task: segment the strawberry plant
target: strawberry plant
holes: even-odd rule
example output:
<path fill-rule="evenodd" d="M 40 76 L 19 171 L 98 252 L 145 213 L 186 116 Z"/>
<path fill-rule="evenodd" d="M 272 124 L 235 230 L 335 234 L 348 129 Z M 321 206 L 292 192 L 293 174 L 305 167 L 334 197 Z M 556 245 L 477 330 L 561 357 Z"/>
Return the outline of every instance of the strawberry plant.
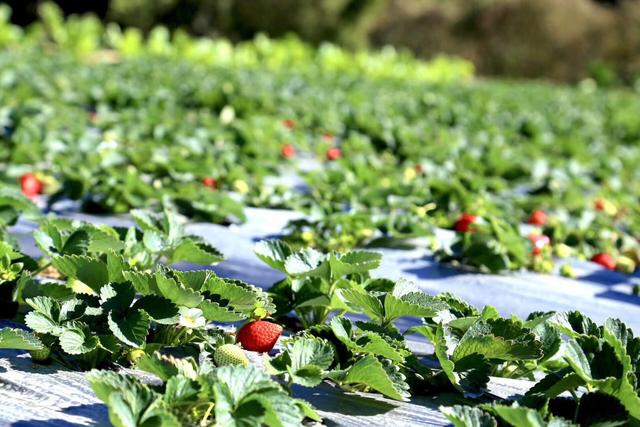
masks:
<path fill-rule="evenodd" d="M 356 251 L 344 254 L 332 253 L 326 254 L 307 248 L 295 251 L 284 242 L 272 240 L 258 243 L 254 248 L 256 255 L 268 265 L 284 273 L 287 277 L 275 284 L 269 291 L 277 308 L 276 317 L 284 316 L 294 310 L 305 327 L 322 324 L 333 311 L 344 309 L 336 294 L 338 290 L 353 283 L 364 284 L 369 277 L 369 272 L 379 266 L 381 255 L 372 252 Z"/>

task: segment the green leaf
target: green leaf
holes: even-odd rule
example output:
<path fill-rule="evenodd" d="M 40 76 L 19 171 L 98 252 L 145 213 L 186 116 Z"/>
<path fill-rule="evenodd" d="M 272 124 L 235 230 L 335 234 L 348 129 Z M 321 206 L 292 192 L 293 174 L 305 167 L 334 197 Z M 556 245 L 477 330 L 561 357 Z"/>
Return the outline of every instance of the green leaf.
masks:
<path fill-rule="evenodd" d="M 479 408 L 467 406 L 456 405 L 452 407 L 445 407 L 441 406 L 439 409 L 455 427 L 497 427 L 497 422 L 491 415 L 484 412 Z"/>
<path fill-rule="evenodd" d="M 296 401 L 289 396 L 280 386 L 271 380 L 267 374 L 254 366 L 227 366 L 216 369 L 214 378 L 204 380 L 212 384 L 215 397 L 215 409 L 216 423 L 227 426 L 234 426 L 257 425 L 263 424 L 288 427 L 299 426 L 303 419 L 303 414 Z"/>
<path fill-rule="evenodd" d="M 51 319 L 44 314 L 33 311 L 28 313 L 25 317 L 25 324 L 31 329 L 38 333 L 45 334 L 59 335 L 64 329 L 55 321 Z"/>
<path fill-rule="evenodd" d="M 52 258 L 52 263 L 55 268 L 63 274 L 68 277 L 76 279 L 85 284 L 95 292 L 99 291 L 101 287 L 109 282 L 109 273 L 106 264 L 97 259 L 86 256 L 69 255 L 63 256 Z"/>
<path fill-rule="evenodd" d="M 343 289 L 338 291 L 339 294 L 355 311 L 364 313 L 372 319 L 381 321 L 385 314 L 383 306 L 380 299 L 370 294 L 365 293 L 363 290 L 358 290 L 354 288 L 349 289 Z"/>
<path fill-rule="evenodd" d="M 87 232 L 90 238 L 89 252 L 94 253 L 109 253 L 107 252 L 117 253 L 121 251 L 125 248 L 125 244 L 120 239 L 120 237 L 115 229 L 107 225 L 99 224 L 92 224 L 84 223 L 81 229 Z"/>
<path fill-rule="evenodd" d="M 61 254 L 66 255 L 85 255 L 90 247 L 91 241 L 89 234 L 85 230 L 80 229 L 75 231 L 70 235 L 66 239 L 65 243 L 61 249 Z"/>
<path fill-rule="evenodd" d="M 252 315 L 255 310 L 259 308 L 263 309 L 269 313 L 276 310 L 266 293 L 257 287 L 238 280 L 230 279 L 225 279 L 217 277 L 212 277 L 206 284 L 202 291 L 212 295 L 206 298 L 221 302 L 225 302 L 235 311 L 243 313 L 247 315 Z"/>
<path fill-rule="evenodd" d="M 85 302 L 81 300 L 76 298 L 72 298 L 65 301 L 61 304 L 60 313 L 60 321 L 65 321 L 76 320 L 85 314 L 86 304 Z"/>
<path fill-rule="evenodd" d="M 351 348 L 354 352 L 361 353 L 371 354 L 389 359 L 395 362 L 400 363 L 404 362 L 405 358 L 411 354 L 411 352 L 405 349 L 396 348 L 390 343 L 389 339 L 371 331 L 360 333 Z"/>
<path fill-rule="evenodd" d="M 448 308 L 446 304 L 436 297 L 430 296 L 420 292 L 411 292 L 398 297 L 391 294 L 385 295 L 384 304 L 385 318 L 388 323 L 398 318 L 407 316 L 414 317 L 420 317 L 431 318 Z"/>
<path fill-rule="evenodd" d="M 243 320 L 248 317 L 244 314 L 233 310 L 227 307 L 222 307 L 219 303 L 211 301 L 205 300 L 198 306 L 202 311 L 204 316 L 208 321 L 215 322 L 235 322 Z"/>
<path fill-rule="evenodd" d="M 333 254 L 329 256 L 329 261 L 333 277 L 337 278 L 356 273 L 362 274 L 379 267 L 382 258 L 381 254 L 373 252 L 357 251 L 350 252 L 338 258 L 337 256 Z"/>
<path fill-rule="evenodd" d="M 444 373 L 454 387 L 470 397 L 477 397 L 483 394 L 489 381 L 489 374 L 491 367 L 480 354 L 473 354 L 455 362 L 451 358 L 454 351 L 458 343 L 457 339 L 452 333 L 449 327 L 445 325 L 438 325 L 436 332 L 436 339 L 434 343 L 435 351 L 436 356 Z"/>
<path fill-rule="evenodd" d="M 257 243 L 254 247 L 254 253 L 264 262 L 271 267 L 285 273 L 286 273 L 285 264 L 286 259 L 292 254 L 292 250 L 286 243 L 280 240 L 264 240 Z"/>
<path fill-rule="evenodd" d="M 612 396 L 597 392 L 594 392 L 581 395 L 575 419 L 578 425 L 585 426 L 605 426 L 612 427 L 616 425 L 627 425 L 629 414 L 619 400 Z"/>
<path fill-rule="evenodd" d="M 129 309 L 135 297 L 135 290 L 131 284 L 126 282 L 121 283 L 111 283 L 104 286 L 100 289 L 100 299 L 101 307 L 105 312 L 112 311 L 119 314 L 126 313 Z"/>
<path fill-rule="evenodd" d="M 59 338 L 61 347 L 66 353 L 74 355 L 84 354 L 92 351 L 98 347 L 99 340 L 96 336 L 92 336 L 87 326 L 83 327 L 76 327 L 64 330 Z"/>
<path fill-rule="evenodd" d="M 108 249 L 106 258 L 108 276 L 110 282 L 121 282 L 126 280 L 124 274 L 125 271 L 129 269 L 124 257 Z"/>
<path fill-rule="evenodd" d="M 311 248 L 306 248 L 289 256 L 285 262 L 285 270 L 287 274 L 296 277 L 320 277 L 328 279 L 330 270 L 329 265 L 327 262 L 327 256 Z"/>
<path fill-rule="evenodd" d="M 171 414 L 159 395 L 134 377 L 104 370 L 93 370 L 85 376 L 99 399 L 106 403 L 109 409 L 109 419 L 115 427 L 159 426 L 166 427 L 180 427 L 181 423 Z"/>
<path fill-rule="evenodd" d="M 323 339 L 312 337 L 296 337 L 284 342 L 285 350 L 272 360 L 270 364 L 271 368 L 277 373 L 288 372 L 293 382 L 308 387 L 313 387 L 318 385 L 322 380 L 324 376 L 324 372 L 331 366 L 335 357 L 333 346 L 327 341 Z"/>
<path fill-rule="evenodd" d="M 157 285 L 156 281 L 155 274 L 150 272 L 132 271 L 123 271 L 123 275 L 125 279 L 131 282 L 137 292 L 143 295 L 148 295 L 153 294 L 157 295 L 161 293 Z"/>
<path fill-rule="evenodd" d="M 165 386 L 165 394 L 164 392 L 163 400 L 169 404 L 176 405 L 186 402 L 192 401 L 196 401 L 198 396 L 198 390 L 194 381 L 183 376 L 175 376 L 168 379 Z"/>
<path fill-rule="evenodd" d="M 511 425 L 526 427 L 547 427 L 547 424 L 542 417 L 539 412 L 533 409 L 524 407 L 520 407 L 515 404 L 512 406 L 494 404 L 490 407 L 493 413 L 494 413 L 500 418 Z"/>
<path fill-rule="evenodd" d="M 168 379 L 177 375 L 182 375 L 188 378 L 195 379 L 198 366 L 192 358 L 170 358 L 162 356 L 159 352 L 155 351 L 152 355 L 146 354 L 142 355 L 136 362 L 136 368 L 155 375 L 164 381 L 167 381 Z"/>
<path fill-rule="evenodd" d="M 91 386 L 97 397 L 104 402 L 108 402 L 109 396 L 113 393 L 123 390 L 130 390 L 135 388 L 136 384 L 140 384 L 139 380 L 132 376 L 109 370 L 95 370 L 95 369 L 86 374 L 86 378 Z"/>
<path fill-rule="evenodd" d="M 38 313 L 43 314 L 49 318 L 53 320 L 58 320 L 60 315 L 60 306 L 58 302 L 51 297 L 43 296 L 40 296 L 32 298 L 26 299 L 26 303 L 34 309 Z"/>
<path fill-rule="evenodd" d="M 49 297 L 40 296 L 38 297 L 26 299 L 27 304 L 31 306 L 34 310 L 25 316 L 25 324 L 36 332 L 45 334 L 47 333 L 55 335 L 59 335 L 62 331 L 59 324 L 60 320 L 60 307 L 58 302 Z"/>
<path fill-rule="evenodd" d="M 148 295 L 140 298 L 133 304 L 132 309 L 135 310 L 143 310 L 156 322 L 160 324 L 173 324 L 177 323 L 179 317 L 178 314 L 178 307 L 169 300 L 165 298 L 155 295 Z"/>
<path fill-rule="evenodd" d="M 194 237 L 184 237 L 169 256 L 169 263 L 186 262 L 202 265 L 213 265 L 223 260 L 224 258 L 223 254 L 214 247 L 202 240 Z"/>
<path fill-rule="evenodd" d="M 560 371 L 550 373 L 539 381 L 531 388 L 527 391 L 526 395 L 533 395 L 548 398 L 553 398 L 567 391 L 574 390 L 585 385 L 585 381 L 581 377 L 574 373 L 567 373 L 570 369 L 564 369 Z"/>
<path fill-rule="evenodd" d="M 380 334 L 374 331 L 354 331 L 353 326 L 350 320 L 342 317 L 336 316 L 331 320 L 330 325 L 334 335 L 354 353 L 359 354 L 370 354 L 386 358 L 398 363 L 404 362 L 405 358 L 412 353 L 406 349 L 394 344 L 394 340 L 389 337 Z"/>
<path fill-rule="evenodd" d="M 401 378 L 392 379 L 379 360 L 372 355 L 368 355 L 358 361 L 347 370 L 345 375 L 341 380 L 342 383 L 351 384 L 359 384 L 367 386 L 390 398 L 397 400 L 405 400 L 410 396 L 407 391 L 408 387 Z"/>
<path fill-rule="evenodd" d="M 166 245 L 163 235 L 157 232 L 151 231 L 145 231 L 143 235 L 143 240 L 144 247 L 153 253 L 161 253 L 165 249 Z"/>
<path fill-rule="evenodd" d="M 311 404 L 305 401 L 300 399 L 294 400 L 303 413 L 304 417 L 320 423 L 322 422 L 322 418 L 311 405 Z"/>
<path fill-rule="evenodd" d="M 139 310 L 128 313 L 123 317 L 117 317 L 112 311 L 108 315 L 108 324 L 109 328 L 116 338 L 128 345 L 135 347 L 141 347 L 144 345 L 150 324 L 150 317 L 145 311 Z"/>
<path fill-rule="evenodd" d="M 44 344 L 40 340 L 35 334 L 21 329 L 7 328 L 2 328 L 0 331 L 0 348 L 11 349 L 34 351 L 41 350 L 45 348 Z"/>
<path fill-rule="evenodd" d="M 163 296 L 179 306 L 184 306 L 190 308 L 197 307 L 203 300 L 203 296 L 197 292 L 185 287 L 166 275 L 166 273 L 162 271 L 158 271 L 155 275 L 155 281 L 160 292 Z"/>
<path fill-rule="evenodd" d="M 53 231 L 47 232 L 41 229 L 33 231 L 33 237 L 38 247 L 46 254 L 50 256 L 54 255 L 59 253 L 59 249 L 62 245 L 62 238 L 57 230 Z"/>
<path fill-rule="evenodd" d="M 175 278 L 182 284 L 186 287 L 195 291 L 201 291 L 205 285 L 211 278 L 216 277 L 215 273 L 210 270 L 195 270 L 185 271 L 171 270 Z"/>
<path fill-rule="evenodd" d="M 130 210 L 130 214 L 139 228 L 146 232 L 149 231 L 153 231 L 160 232 L 160 226 L 158 216 L 148 211 L 137 209 Z"/>
<path fill-rule="evenodd" d="M 541 344 L 530 330 L 522 327 L 521 323 L 508 319 L 498 319 L 486 321 L 478 321 L 471 326 L 461 339 L 453 354 L 453 360 L 459 360 L 471 354 L 479 354 L 490 360 L 494 359 L 507 361 L 518 360 L 539 359 L 542 355 Z"/>
<path fill-rule="evenodd" d="M 565 344 L 564 358 L 578 375 L 585 381 L 588 382 L 592 380 L 591 368 L 586 355 L 581 347 L 575 339 L 571 339 Z"/>

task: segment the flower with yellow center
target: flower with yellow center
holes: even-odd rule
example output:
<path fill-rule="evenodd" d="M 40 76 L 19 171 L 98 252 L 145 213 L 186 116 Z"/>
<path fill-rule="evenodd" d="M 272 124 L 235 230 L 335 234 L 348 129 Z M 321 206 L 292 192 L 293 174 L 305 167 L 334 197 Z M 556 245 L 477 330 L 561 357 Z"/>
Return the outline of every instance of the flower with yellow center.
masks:
<path fill-rule="evenodd" d="M 190 329 L 198 329 L 203 328 L 206 324 L 206 319 L 204 318 L 202 310 L 195 308 L 190 308 L 182 307 L 179 311 L 179 324 L 184 327 Z"/>

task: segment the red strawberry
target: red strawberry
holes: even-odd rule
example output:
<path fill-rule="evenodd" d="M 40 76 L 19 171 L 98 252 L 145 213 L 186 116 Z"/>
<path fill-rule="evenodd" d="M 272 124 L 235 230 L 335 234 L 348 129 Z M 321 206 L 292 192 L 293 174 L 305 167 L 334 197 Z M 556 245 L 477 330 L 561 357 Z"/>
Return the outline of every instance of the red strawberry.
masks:
<path fill-rule="evenodd" d="M 591 261 L 601 265 L 603 267 L 610 270 L 615 270 L 616 266 L 616 262 L 614 260 L 612 256 L 606 253 L 598 253 L 591 258 Z"/>
<path fill-rule="evenodd" d="M 459 232 L 465 233 L 470 231 L 470 225 L 477 221 L 477 216 L 472 214 L 467 213 L 463 213 L 461 217 L 456 221 L 454 225 L 454 229 Z"/>
<path fill-rule="evenodd" d="M 335 137 L 333 134 L 329 133 L 324 133 L 322 136 L 322 138 L 325 142 L 330 143 L 331 143 L 334 141 Z"/>
<path fill-rule="evenodd" d="M 547 217 L 546 213 L 542 210 L 534 210 L 531 215 L 528 221 L 529 224 L 533 225 L 544 226 L 547 222 Z"/>
<path fill-rule="evenodd" d="M 415 167 L 414 167 L 417 174 L 421 174 L 423 172 L 423 168 L 421 164 L 416 164 Z"/>
<path fill-rule="evenodd" d="M 606 203 L 604 199 L 599 199 L 596 199 L 594 203 L 594 208 L 598 211 L 603 211 L 605 207 Z"/>
<path fill-rule="evenodd" d="M 291 158 L 295 156 L 296 152 L 295 147 L 290 144 L 286 144 L 282 147 L 281 152 L 282 156 L 286 158 Z"/>
<path fill-rule="evenodd" d="M 337 160 L 341 157 L 342 153 L 341 154 L 341 149 L 337 147 L 333 147 L 329 149 L 328 149 L 326 153 L 326 159 L 330 161 L 333 161 Z"/>
<path fill-rule="evenodd" d="M 528 237 L 534 247 L 533 252 L 534 255 L 539 255 L 542 251 L 544 247 L 550 244 L 550 239 L 549 237 L 545 235 L 532 234 Z"/>
<path fill-rule="evenodd" d="M 281 334 L 283 329 L 280 325 L 266 321 L 258 320 L 245 324 L 238 332 L 236 336 L 236 341 L 240 343 L 244 349 L 257 352 L 268 352 L 272 350 Z"/>
<path fill-rule="evenodd" d="M 288 129 L 292 129 L 294 128 L 296 124 L 294 120 L 290 119 L 286 119 L 282 121 L 282 124 Z"/>
<path fill-rule="evenodd" d="M 203 185 L 212 189 L 217 189 L 218 187 L 218 183 L 216 179 L 212 177 L 206 177 L 202 179 L 202 183 Z"/>
<path fill-rule="evenodd" d="M 21 189 L 22 193 L 31 198 L 36 196 L 42 192 L 43 185 L 41 181 L 32 173 L 28 173 L 20 177 L 20 181 Z"/>

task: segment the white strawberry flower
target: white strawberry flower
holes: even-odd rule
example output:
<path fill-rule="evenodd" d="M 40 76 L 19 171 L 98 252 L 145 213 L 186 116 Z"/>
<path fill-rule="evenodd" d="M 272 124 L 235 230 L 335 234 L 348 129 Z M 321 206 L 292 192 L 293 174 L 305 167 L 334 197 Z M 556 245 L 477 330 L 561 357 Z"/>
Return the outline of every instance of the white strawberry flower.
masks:
<path fill-rule="evenodd" d="M 203 328 L 206 324 L 206 320 L 201 309 L 195 308 L 190 308 L 182 307 L 179 311 L 180 316 L 179 319 L 179 324 L 184 327 L 191 329 L 196 329 Z"/>

